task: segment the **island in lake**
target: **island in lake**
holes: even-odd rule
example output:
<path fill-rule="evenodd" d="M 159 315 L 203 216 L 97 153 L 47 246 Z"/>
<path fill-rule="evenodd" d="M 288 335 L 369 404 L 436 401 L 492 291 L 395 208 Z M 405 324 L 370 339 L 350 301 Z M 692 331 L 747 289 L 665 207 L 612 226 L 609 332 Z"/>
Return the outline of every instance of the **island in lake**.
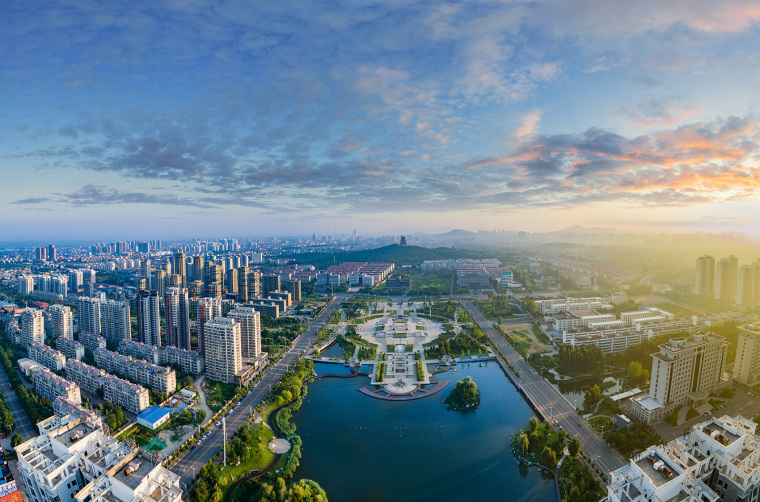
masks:
<path fill-rule="evenodd" d="M 469 375 L 462 380 L 458 382 L 444 403 L 448 404 L 450 409 L 457 411 L 473 408 L 477 407 L 480 403 L 480 392 L 477 386 Z"/>

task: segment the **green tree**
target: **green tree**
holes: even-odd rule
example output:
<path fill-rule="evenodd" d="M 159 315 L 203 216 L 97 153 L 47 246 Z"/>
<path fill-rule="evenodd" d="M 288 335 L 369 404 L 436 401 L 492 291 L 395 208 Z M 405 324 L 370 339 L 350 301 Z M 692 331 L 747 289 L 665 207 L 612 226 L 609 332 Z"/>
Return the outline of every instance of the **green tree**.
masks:
<path fill-rule="evenodd" d="M 568 445 L 568 451 L 571 457 L 575 457 L 579 454 L 581 444 L 579 439 L 575 437 L 572 437 Z"/>
<path fill-rule="evenodd" d="M 563 429 L 559 429 L 557 432 L 558 440 L 560 443 L 564 443 L 567 437 L 567 432 Z"/>
<path fill-rule="evenodd" d="M 553 450 L 547 446 L 542 452 L 541 455 L 542 464 L 547 467 L 552 467 L 556 466 L 556 458 L 555 454 Z"/>
<path fill-rule="evenodd" d="M 538 421 L 536 417 L 534 416 L 529 419 L 529 423 L 528 428 L 530 433 L 532 433 L 536 431 L 538 426 Z"/>
<path fill-rule="evenodd" d="M 535 315 L 538 311 L 538 307 L 534 300 L 530 300 L 532 299 L 528 299 L 523 302 L 523 307 L 527 313 L 531 315 Z M 527 284 L 526 287 L 528 287 Z"/>
<path fill-rule="evenodd" d="M 527 434 L 523 432 L 524 433 L 521 433 L 518 439 L 518 443 L 520 451 L 522 454 L 526 454 L 528 452 L 530 445 L 529 439 Z"/>
<path fill-rule="evenodd" d="M 18 434 L 13 434 L 12 438 L 11 439 L 11 446 L 14 447 L 24 442 L 24 440 L 22 436 Z"/>
<path fill-rule="evenodd" d="M 188 375 L 184 377 L 184 379 L 182 381 L 182 386 L 183 388 L 187 388 L 192 386 L 194 381 L 192 377 Z"/>
<path fill-rule="evenodd" d="M 588 410 L 592 409 L 602 398 L 602 392 L 599 386 L 596 384 L 585 392 L 584 401 L 584 408 Z"/>

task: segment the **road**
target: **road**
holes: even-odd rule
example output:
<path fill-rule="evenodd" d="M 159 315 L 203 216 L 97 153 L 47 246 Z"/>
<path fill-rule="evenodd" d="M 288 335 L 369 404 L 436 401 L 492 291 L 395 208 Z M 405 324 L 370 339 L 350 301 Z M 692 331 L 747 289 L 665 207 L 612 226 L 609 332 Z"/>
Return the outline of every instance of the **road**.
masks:
<path fill-rule="evenodd" d="M 9 379 L 4 368 L 0 365 L 0 390 L 8 408 L 14 419 L 14 424 L 13 433 L 17 433 L 21 435 L 25 441 L 37 435 L 37 430 L 34 424 L 32 424 L 25 411 L 18 400 L 15 390 L 11 390 Z"/>
<path fill-rule="evenodd" d="M 253 411 L 262 401 L 288 370 L 290 366 L 294 363 L 315 343 L 318 331 L 326 324 L 331 314 L 338 308 L 344 297 L 336 295 L 331 303 L 322 311 L 305 332 L 295 339 L 291 346 L 278 362 L 263 372 L 261 378 L 251 392 L 242 399 L 240 403 L 226 419 L 226 427 L 228 439 L 251 415 Z M 181 476 L 181 483 L 186 485 L 213 456 L 221 449 L 223 442 L 222 427 L 212 427 L 207 433 L 207 437 L 193 448 L 185 452 L 169 469 Z"/>
<path fill-rule="evenodd" d="M 471 317 L 491 340 L 519 375 L 518 381 L 524 392 L 530 396 L 533 402 L 543 416 L 557 420 L 560 426 L 571 436 L 576 436 L 580 439 L 583 450 L 593 462 L 603 470 L 605 474 L 627 464 L 621 455 L 606 445 L 600 437 L 589 425 L 584 423 L 572 405 L 546 380 L 536 373 L 533 369 L 493 326 L 493 321 L 489 321 L 474 306 L 470 301 L 461 299 L 461 303 Z"/>

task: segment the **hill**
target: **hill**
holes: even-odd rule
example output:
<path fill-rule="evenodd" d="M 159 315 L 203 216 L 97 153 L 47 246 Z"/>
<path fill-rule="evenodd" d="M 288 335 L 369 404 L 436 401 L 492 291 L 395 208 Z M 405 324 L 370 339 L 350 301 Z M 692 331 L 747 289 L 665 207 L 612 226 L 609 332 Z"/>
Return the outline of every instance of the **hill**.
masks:
<path fill-rule="evenodd" d="M 442 247 L 434 248 L 428 248 L 416 246 L 401 246 L 396 244 L 369 250 L 332 253 L 318 253 L 284 254 L 279 257 L 292 259 L 301 264 L 310 264 L 320 267 L 324 267 L 345 262 L 391 262 L 397 265 L 419 265 L 426 260 L 452 259 L 459 258 L 487 258 L 494 257 L 491 253 L 466 249 L 459 249 Z"/>

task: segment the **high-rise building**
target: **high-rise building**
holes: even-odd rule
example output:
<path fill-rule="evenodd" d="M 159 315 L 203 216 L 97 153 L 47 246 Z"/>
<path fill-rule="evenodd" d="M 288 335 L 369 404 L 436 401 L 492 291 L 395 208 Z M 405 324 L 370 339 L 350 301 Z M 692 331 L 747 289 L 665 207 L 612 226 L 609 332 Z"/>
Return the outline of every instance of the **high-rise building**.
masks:
<path fill-rule="evenodd" d="M 57 254 L 56 249 L 54 245 L 50 244 L 47 249 L 47 259 L 50 261 L 56 261 L 57 259 Z"/>
<path fill-rule="evenodd" d="M 87 297 L 77 297 L 77 308 L 78 328 L 80 333 L 84 331 L 90 332 L 96 335 L 100 335 L 102 331 L 102 319 L 101 314 L 100 299 Z"/>
<path fill-rule="evenodd" d="M 755 287 L 756 268 L 752 265 L 744 265 L 739 267 L 737 275 L 737 282 L 736 303 L 745 309 L 749 309 L 753 307 L 755 303 L 755 296 L 756 292 Z"/>
<path fill-rule="evenodd" d="M 21 339 L 22 345 L 27 346 L 34 342 L 44 343 L 45 336 L 44 331 L 44 319 L 42 311 L 34 309 L 27 309 L 22 312 L 21 319 L 21 329 L 22 335 Z"/>
<path fill-rule="evenodd" d="M 185 252 L 179 252 L 174 255 L 173 265 L 172 263 L 172 269 L 176 275 L 180 276 L 181 280 L 180 287 L 186 287 L 187 283 L 187 270 L 186 272 L 187 264 L 187 258 Z"/>
<path fill-rule="evenodd" d="M 266 298 L 272 292 L 280 291 L 281 284 L 280 283 L 280 276 L 275 274 L 267 274 L 262 276 L 261 281 L 261 297 Z"/>
<path fill-rule="evenodd" d="M 221 302 L 218 298 L 212 297 L 197 298 L 196 311 L 196 321 L 198 340 L 199 351 L 204 354 L 206 353 L 206 346 L 205 327 L 206 323 L 215 318 L 222 316 Z"/>
<path fill-rule="evenodd" d="M 229 269 L 226 274 L 227 280 L 227 292 L 230 294 L 238 294 L 238 274 L 236 269 Z"/>
<path fill-rule="evenodd" d="M 69 271 L 69 288 L 75 295 L 84 284 L 84 275 L 81 269 L 78 269 Z"/>
<path fill-rule="evenodd" d="M 51 321 L 51 336 L 54 338 L 62 337 L 63 338 L 73 339 L 73 318 L 71 310 L 68 306 L 64 306 L 59 304 L 49 306 L 49 310 Z"/>
<path fill-rule="evenodd" d="M 130 306 L 128 301 L 107 300 L 101 303 L 101 314 L 102 334 L 107 341 L 112 344 L 117 345 L 123 340 L 127 340 L 131 339 L 131 325 Z"/>
<path fill-rule="evenodd" d="M 35 250 L 35 257 L 37 260 L 46 261 L 47 259 L 47 248 L 45 247 L 37 247 Z"/>
<path fill-rule="evenodd" d="M 169 279 L 169 287 L 182 287 L 182 278 L 180 275 L 176 274 L 172 274 Z"/>
<path fill-rule="evenodd" d="M 728 256 L 730 257 L 719 260 L 716 266 L 715 297 L 716 300 L 729 301 L 735 298 L 737 286 L 738 259 L 733 255 Z"/>
<path fill-rule="evenodd" d="M 710 393 L 716 392 L 723 382 L 722 377 L 726 362 L 727 349 L 729 344 L 724 337 L 711 333 L 698 333 L 689 338 L 674 338 L 659 346 L 660 352 L 652 354 L 653 360 L 650 376 L 650 388 L 648 397 L 632 399 L 632 409 L 634 415 L 648 422 L 659 420 L 687 403 L 695 407 L 700 405 L 706 401 Z"/>
<path fill-rule="evenodd" d="M 249 300 L 248 291 L 248 279 L 250 272 L 250 268 L 246 266 L 242 266 L 237 269 L 238 279 L 238 294 L 237 301 L 240 303 L 244 303 Z"/>
<path fill-rule="evenodd" d="M 707 296 L 713 296 L 715 293 L 715 258 L 709 255 L 705 255 L 697 259 L 696 266 L 696 278 L 694 292 L 696 295 Z"/>
<path fill-rule="evenodd" d="M 301 281 L 297 279 L 292 279 L 288 281 L 288 290 L 291 294 L 291 298 L 293 302 L 299 302 L 301 299 Z"/>
<path fill-rule="evenodd" d="M 235 319 L 228 317 L 218 317 L 205 324 L 206 348 L 205 358 L 206 378 L 223 383 L 235 383 L 235 378 L 242 370 L 241 333 L 241 326 Z"/>
<path fill-rule="evenodd" d="M 141 266 L 141 274 L 146 280 L 146 285 L 145 289 L 154 289 L 152 283 L 151 264 L 151 260 L 147 259 L 142 261 Z"/>
<path fill-rule="evenodd" d="M 214 281 L 216 282 L 207 283 L 204 292 L 205 296 L 210 297 L 221 299 L 223 295 L 223 284 L 220 282 Z"/>
<path fill-rule="evenodd" d="M 258 270 L 254 270 L 248 274 L 248 280 L 247 278 L 248 286 L 248 302 L 255 298 L 261 298 L 261 274 Z"/>
<path fill-rule="evenodd" d="M 189 297 L 187 288 L 168 288 L 165 297 L 165 313 L 167 340 L 167 345 L 190 350 L 190 338 Z"/>
<path fill-rule="evenodd" d="M 251 307 L 242 306 L 238 306 L 228 313 L 228 317 L 235 319 L 241 325 L 241 353 L 243 358 L 256 358 L 262 353 L 261 342 L 261 332 L 260 313 Z"/>
<path fill-rule="evenodd" d="M 219 283 L 223 283 L 224 271 L 222 266 L 209 262 L 205 279 L 206 286 L 215 282 Z"/>
<path fill-rule="evenodd" d="M 193 281 L 204 281 L 204 257 L 199 255 L 194 257 L 193 258 Z"/>
<path fill-rule="evenodd" d="M 30 295 L 34 290 L 34 278 L 31 276 L 20 276 L 18 279 L 18 293 L 22 295 Z"/>
<path fill-rule="evenodd" d="M 744 385 L 753 386 L 760 382 L 760 324 L 750 324 L 739 327 L 739 335 L 737 347 L 734 371 L 734 375 L 737 381 Z"/>
<path fill-rule="evenodd" d="M 160 318 L 159 309 L 159 298 L 156 291 L 152 291 L 140 290 L 137 296 L 137 315 L 138 341 L 150 345 L 161 346 Z"/>
<path fill-rule="evenodd" d="M 163 298 L 165 295 L 167 287 L 168 277 L 166 271 L 161 269 L 154 271 L 153 277 L 154 289 L 158 292 L 159 298 Z"/>

